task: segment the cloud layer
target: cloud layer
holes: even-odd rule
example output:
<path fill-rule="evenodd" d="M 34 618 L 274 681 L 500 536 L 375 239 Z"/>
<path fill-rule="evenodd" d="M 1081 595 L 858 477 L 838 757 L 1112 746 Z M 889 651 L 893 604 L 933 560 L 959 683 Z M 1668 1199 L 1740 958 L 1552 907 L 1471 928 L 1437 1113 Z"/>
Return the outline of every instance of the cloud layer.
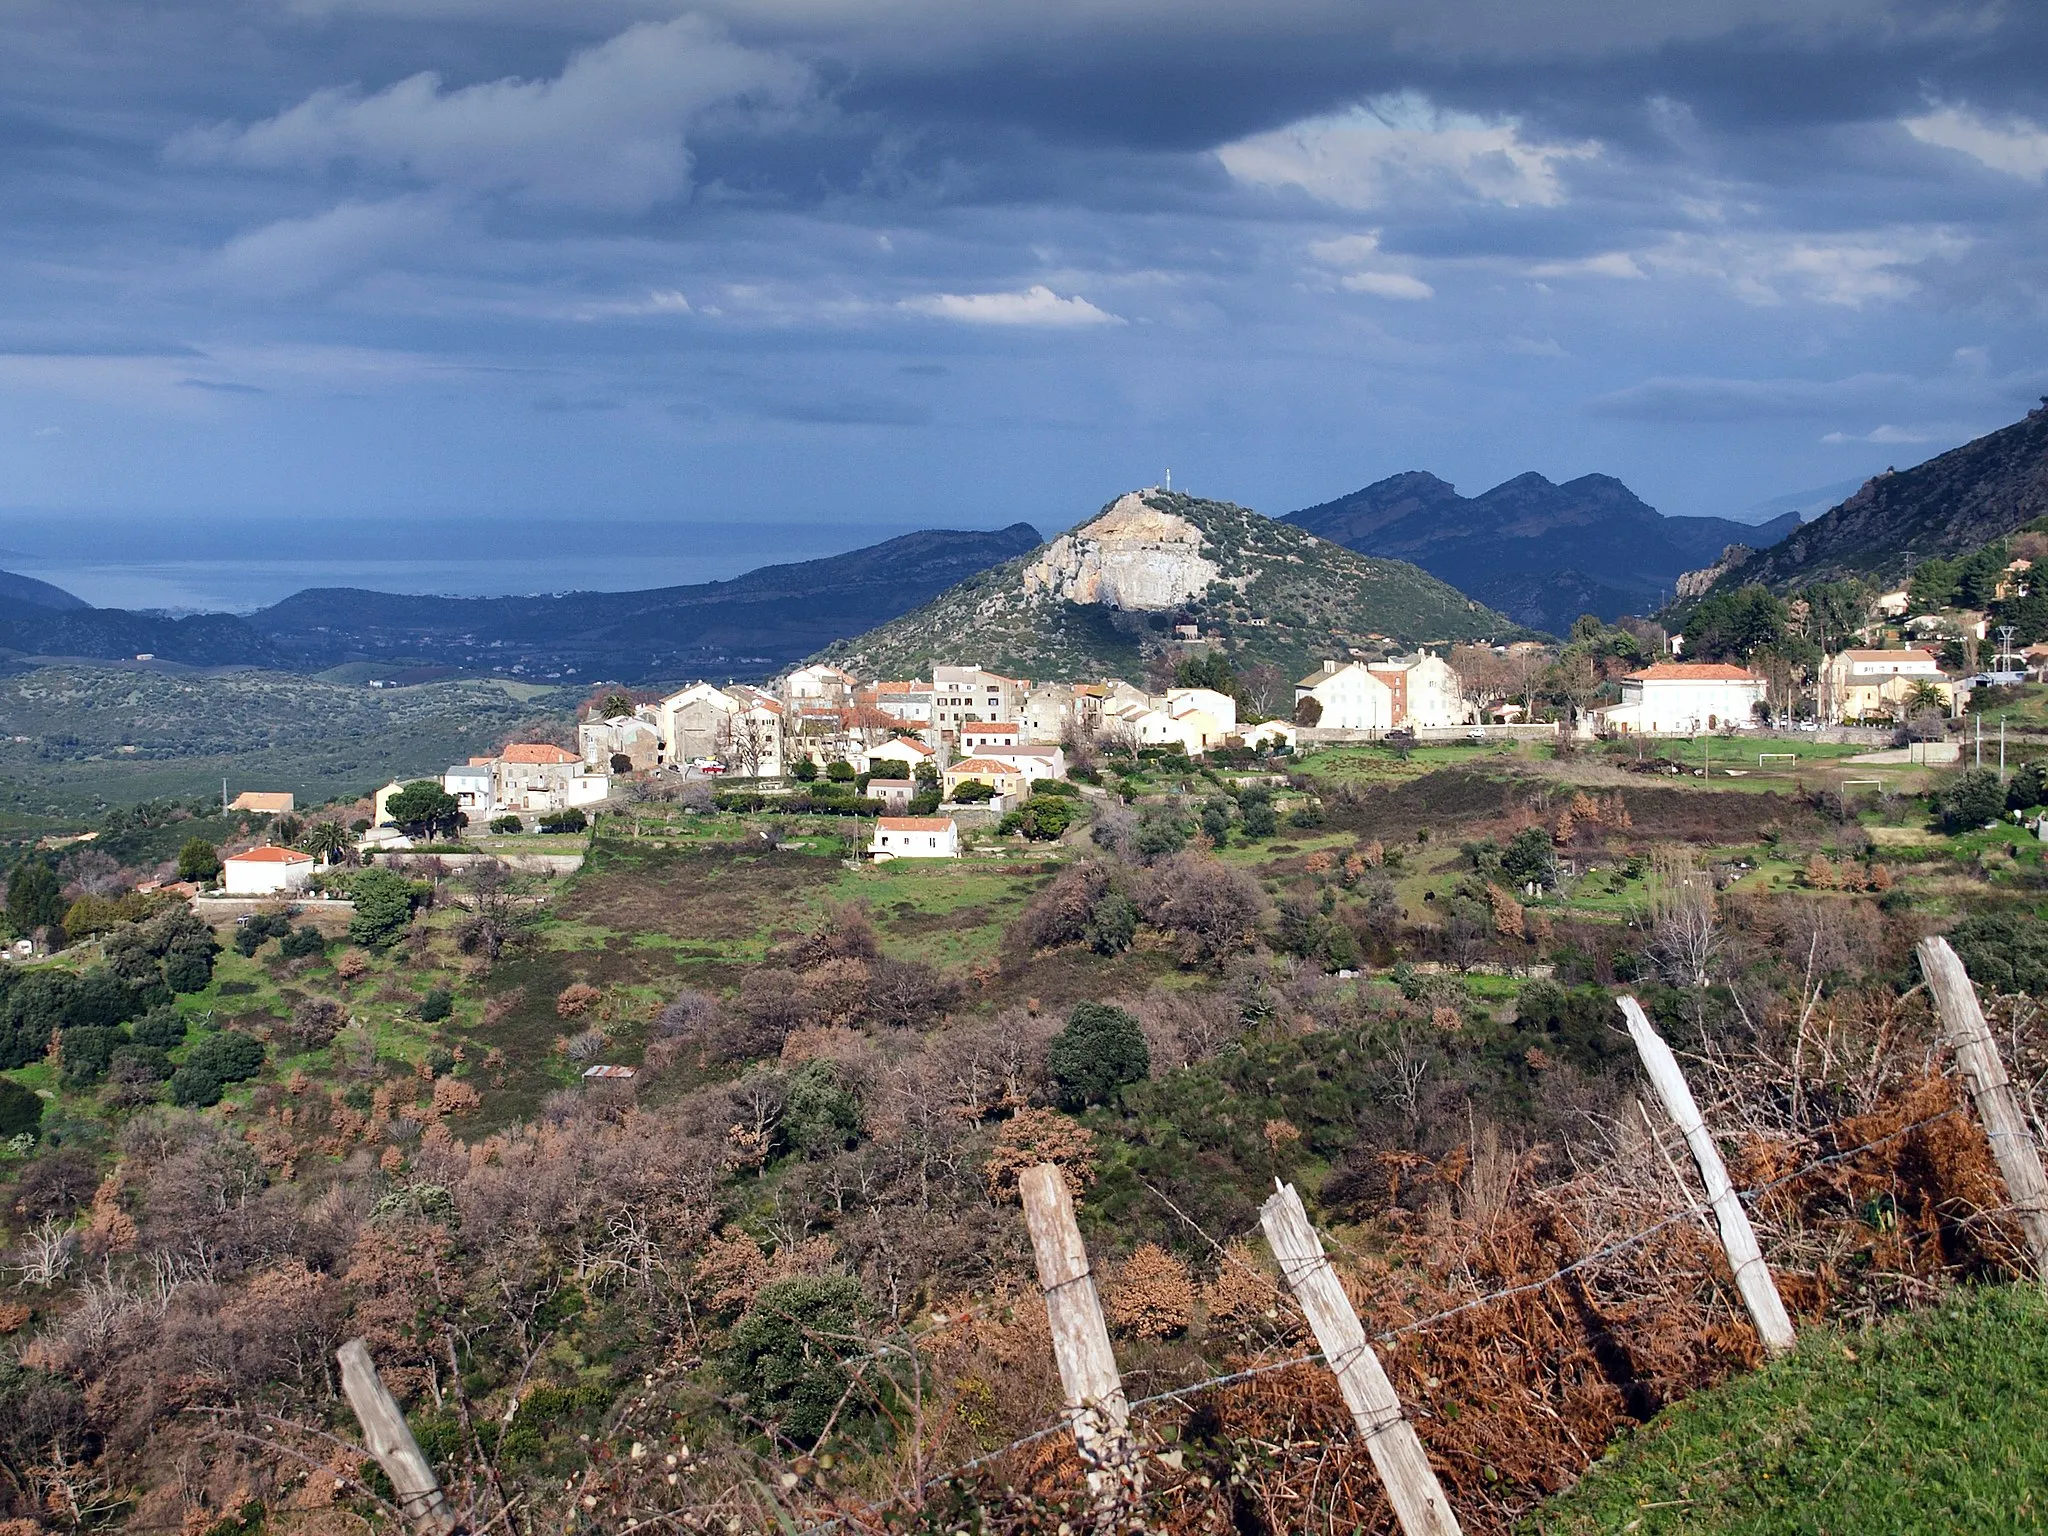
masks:
<path fill-rule="evenodd" d="M 1872 470 L 2015 418 L 2048 384 L 2048 13 L 1955 0 L 1640 0 L 1273 0 L 1066 0 L 992 10 L 924 0 L 855 8 L 795 0 L 615 0 L 590 8 L 517 0 L 299 0 L 251 7 L 147 6 L 135 0 L 23 0 L 0 44 L 10 115 L 0 126 L 0 421 L 15 508 L 615 511 L 763 519 L 826 506 L 849 521 L 1062 521 L 1158 474 L 1279 512 L 1412 467 L 1475 487 L 1527 470 L 1616 473 L 1668 512 L 1716 512 Z"/>

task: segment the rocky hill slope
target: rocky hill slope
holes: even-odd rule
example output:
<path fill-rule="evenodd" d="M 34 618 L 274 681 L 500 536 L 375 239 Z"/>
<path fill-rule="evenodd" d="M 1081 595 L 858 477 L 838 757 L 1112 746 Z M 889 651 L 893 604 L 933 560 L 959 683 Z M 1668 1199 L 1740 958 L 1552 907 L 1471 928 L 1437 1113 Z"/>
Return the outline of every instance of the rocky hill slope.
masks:
<path fill-rule="evenodd" d="M 1238 665 L 1268 664 L 1298 675 L 1318 658 L 1359 648 L 1493 637 L 1516 629 L 1510 621 L 1409 564 L 1363 556 L 1240 506 L 1149 489 L 1124 495 L 1091 520 L 1034 551 L 971 578 L 902 618 L 823 653 L 861 673 L 908 676 L 925 672 L 934 661 L 956 661 L 1035 678 L 1137 674 L 1146 656 L 1172 641 L 1175 624 L 1191 623 L 1218 636 Z"/>
<path fill-rule="evenodd" d="M 1721 578 L 1721 586 L 1760 583 L 1779 590 L 1853 576 L 1888 584 L 1901 581 L 1922 560 L 1966 554 L 2048 513 L 2048 398 L 2025 419 L 1903 471 L 1889 471 L 1869 481 L 1850 498 Z"/>
<path fill-rule="evenodd" d="M 1470 499 L 1434 475 L 1417 471 L 1390 477 L 1340 499 L 1290 514 L 1285 520 L 1357 551 L 1408 561 L 1529 626 L 1562 634 L 1584 612 L 1608 619 L 1660 608 L 1680 573 L 1709 564 L 1732 542 L 1764 548 L 1800 525 L 1797 512 L 1755 526 L 1720 518 L 1664 517 L 1611 476 L 1587 475 L 1560 485 L 1529 472 Z"/>

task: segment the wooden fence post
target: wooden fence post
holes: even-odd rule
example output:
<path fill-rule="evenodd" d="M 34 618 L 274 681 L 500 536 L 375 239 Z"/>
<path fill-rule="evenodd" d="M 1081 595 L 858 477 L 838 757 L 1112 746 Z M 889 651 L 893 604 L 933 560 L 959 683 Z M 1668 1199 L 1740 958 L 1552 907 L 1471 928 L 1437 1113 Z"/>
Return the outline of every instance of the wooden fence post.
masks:
<path fill-rule="evenodd" d="M 1126 1511 L 1137 1510 L 1143 1495 L 1142 1467 L 1129 1431 L 1128 1402 L 1112 1350 L 1088 1258 L 1077 1227 L 1071 1198 L 1060 1168 L 1050 1163 L 1031 1167 L 1020 1174 L 1019 1189 L 1048 1313 L 1051 1338 L 1064 1390 L 1068 1418 L 1093 1496 L 1098 1530 L 1112 1530 Z"/>
<path fill-rule="evenodd" d="M 1967 1083 L 2025 1235 L 2039 1280 L 2048 1285 L 2048 1178 L 2011 1086 L 2010 1080 L 1966 969 L 1944 937 L 1924 937 L 1917 946 L 1918 960 Z"/>
<path fill-rule="evenodd" d="M 421 1536 L 455 1536 L 462 1524 L 444 1498 L 437 1477 L 407 1425 L 399 1405 L 382 1383 L 364 1339 L 358 1338 L 347 1342 L 336 1352 L 342 1373 L 342 1389 L 362 1428 L 366 1447 L 390 1480 L 400 1509 Z"/>
<path fill-rule="evenodd" d="M 1409 1420 L 1339 1280 L 1330 1265 L 1294 1186 L 1276 1181 L 1277 1191 L 1261 1208 L 1262 1225 L 1283 1274 L 1309 1320 L 1323 1354 L 1335 1376 L 1405 1536 L 1461 1536 L 1461 1528 Z"/>
<path fill-rule="evenodd" d="M 1794 1328 L 1762 1254 L 1752 1225 L 1727 1175 L 1725 1165 L 1677 1061 L 1634 997 L 1625 995 L 1619 1003 L 1651 1083 L 1670 1118 L 1681 1131 L 1701 1175 L 1717 1223 L 1724 1251 L 1745 1305 L 1766 1351 L 1774 1356 L 1789 1352 L 1796 1344 Z"/>

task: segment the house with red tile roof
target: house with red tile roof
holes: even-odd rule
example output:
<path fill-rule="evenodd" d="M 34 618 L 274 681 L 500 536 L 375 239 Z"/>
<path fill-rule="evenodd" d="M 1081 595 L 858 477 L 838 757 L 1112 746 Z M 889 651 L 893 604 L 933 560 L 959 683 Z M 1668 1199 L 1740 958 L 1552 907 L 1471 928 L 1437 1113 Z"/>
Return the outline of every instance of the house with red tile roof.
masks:
<path fill-rule="evenodd" d="M 1758 723 L 1756 706 L 1766 698 L 1767 680 L 1735 664 L 1723 663 L 1660 662 L 1626 675 L 1621 681 L 1621 701 L 1595 713 L 1599 729 L 1616 734 L 1683 735 L 1752 727 Z"/>

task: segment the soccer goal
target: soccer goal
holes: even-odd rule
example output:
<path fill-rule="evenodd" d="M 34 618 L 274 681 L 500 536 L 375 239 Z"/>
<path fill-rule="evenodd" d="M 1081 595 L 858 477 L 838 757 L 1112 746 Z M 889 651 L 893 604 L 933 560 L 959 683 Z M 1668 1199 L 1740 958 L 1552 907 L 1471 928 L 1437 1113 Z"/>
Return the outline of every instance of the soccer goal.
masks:
<path fill-rule="evenodd" d="M 1770 760 L 1783 760 L 1798 761 L 1798 753 L 1758 753 L 1758 764 L 1760 769 Z"/>

